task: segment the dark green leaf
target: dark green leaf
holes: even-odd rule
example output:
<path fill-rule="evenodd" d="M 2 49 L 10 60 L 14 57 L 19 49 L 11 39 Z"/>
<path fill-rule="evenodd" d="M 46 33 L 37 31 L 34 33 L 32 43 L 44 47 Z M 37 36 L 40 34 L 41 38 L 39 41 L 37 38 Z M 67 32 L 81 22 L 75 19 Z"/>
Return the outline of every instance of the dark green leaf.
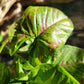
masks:
<path fill-rule="evenodd" d="M 36 67 L 36 68 L 31 71 L 30 77 L 29 84 L 81 84 L 73 77 L 62 67 L 58 65 L 54 66 L 50 64 L 41 64 L 41 65 Z"/>
<path fill-rule="evenodd" d="M 53 84 L 55 84 L 55 80 L 57 84 L 80 84 L 73 76 L 66 71 L 63 67 L 59 66 L 57 66 L 55 75 L 53 81 L 52 79 Z"/>
<path fill-rule="evenodd" d="M 78 63 L 70 65 L 64 66 L 64 67 L 69 73 L 79 81 L 83 79 L 84 79 L 84 63 L 79 63 L 77 64 Z"/>
<path fill-rule="evenodd" d="M 9 83 L 12 84 L 29 84 L 25 82 L 18 82 L 16 83 Z"/>
<path fill-rule="evenodd" d="M 8 84 L 10 80 L 10 74 L 6 63 L 0 63 L 0 84 Z"/>

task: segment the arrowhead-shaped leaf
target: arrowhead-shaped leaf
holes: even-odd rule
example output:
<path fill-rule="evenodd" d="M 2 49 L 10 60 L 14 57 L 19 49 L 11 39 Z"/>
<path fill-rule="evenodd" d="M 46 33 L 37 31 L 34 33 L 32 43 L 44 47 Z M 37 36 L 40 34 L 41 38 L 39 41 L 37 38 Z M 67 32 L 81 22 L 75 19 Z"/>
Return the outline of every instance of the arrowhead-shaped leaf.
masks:
<path fill-rule="evenodd" d="M 14 26 L 13 33 L 17 34 L 14 36 L 16 36 L 12 41 L 12 43 L 10 47 L 10 54 L 13 55 L 17 50 L 21 51 L 25 51 L 25 49 L 24 48 L 26 48 L 26 51 L 30 52 L 29 53 L 29 60 L 31 64 L 35 66 L 41 63 L 42 62 L 47 62 L 48 58 L 50 58 L 50 57 L 54 51 L 55 50 L 58 48 L 63 46 L 66 42 L 68 38 L 73 30 L 73 26 L 72 22 L 63 12 L 58 9 L 49 7 L 37 6 L 31 6 L 27 8 L 24 13 L 20 20 L 19 19 L 18 25 L 16 29 L 18 30 L 16 31 Z M 20 42 L 18 39 L 19 34 L 25 35 L 24 36 L 20 38 Z M 26 43 L 27 46 L 23 47 L 23 48 L 21 48 L 23 43 Z M 29 41 L 32 39 L 32 40 L 30 43 Z M 9 36 L 13 34 L 9 33 L 10 34 Z M 28 44 L 27 42 L 28 40 Z M 19 49 L 20 48 L 22 49 Z"/>
<path fill-rule="evenodd" d="M 48 58 L 56 48 L 62 47 L 66 42 L 68 38 L 73 30 L 73 25 L 71 21 L 64 13 L 57 9 L 48 7 L 37 7 L 31 6 L 27 8 L 23 15 L 21 19 L 20 26 L 21 24 L 22 31 L 24 28 L 25 32 L 27 29 L 28 35 L 35 35 L 36 38 L 35 39 L 33 43 L 30 47 L 30 62 L 35 65 L 41 63 L 41 62 L 45 62 L 48 60 L 45 58 Z"/>

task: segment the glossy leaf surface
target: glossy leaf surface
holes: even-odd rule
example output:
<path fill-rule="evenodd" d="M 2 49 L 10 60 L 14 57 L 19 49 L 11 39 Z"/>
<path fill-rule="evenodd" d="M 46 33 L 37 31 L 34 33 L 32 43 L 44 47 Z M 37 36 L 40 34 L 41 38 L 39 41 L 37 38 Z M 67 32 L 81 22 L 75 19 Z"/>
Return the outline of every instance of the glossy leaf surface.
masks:
<path fill-rule="evenodd" d="M 71 21 L 64 13 L 57 9 L 48 7 L 37 7 L 31 6 L 27 8 L 24 13 L 22 17 L 20 22 L 20 26 L 23 32 L 28 35 L 33 36 L 35 36 L 35 39 L 32 45 L 31 44 L 29 51 L 30 49 L 30 53 L 29 53 L 31 57 L 30 58 L 30 63 L 31 61 L 34 65 L 34 67 L 37 63 L 38 64 L 42 62 L 46 62 L 47 61 L 46 58 L 50 56 L 55 49 L 63 46 L 66 42 L 66 41 L 70 35 L 73 30 L 73 25 Z"/>
<path fill-rule="evenodd" d="M 20 20 L 19 19 L 18 26 L 16 22 L 13 24 L 9 30 L 9 37 L 11 37 L 11 44 L 9 50 L 9 52 L 11 56 L 17 54 L 16 52 L 22 52 L 27 51 L 27 53 L 29 57 L 29 63 L 26 63 L 26 61 L 23 65 L 21 62 L 22 59 L 19 58 L 19 60 L 17 62 L 16 68 L 18 73 L 16 74 L 19 76 L 12 81 L 17 82 L 21 84 L 27 83 L 30 84 L 79 84 L 79 82 L 77 80 L 84 78 L 84 56 L 84 50 L 76 47 L 70 46 L 64 46 L 68 38 L 73 30 L 73 26 L 72 22 L 64 13 L 57 9 L 49 7 L 37 6 L 31 6 L 27 8 L 24 13 Z M 23 69 L 29 71 L 27 74 L 24 74 L 24 73 Z M 48 62 L 50 64 L 47 64 Z M 45 62 L 46 64 L 44 64 Z M 36 66 L 37 65 L 39 66 Z"/>
<path fill-rule="evenodd" d="M 31 39 L 34 41 L 28 43 L 29 46 L 25 46 L 29 48 L 30 47 L 30 49 L 28 49 L 32 52 L 33 50 L 33 53 L 37 55 L 37 54 L 43 56 L 45 55 L 49 55 L 50 54 L 49 52 L 59 47 L 63 46 L 73 30 L 73 25 L 71 20 L 62 12 L 58 9 L 53 8 L 49 7 L 37 6 L 31 6 L 27 8 L 24 13 L 20 20 L 16 22 L 10 27 L 9 32 L 9 36 L 14 36 L 15 33 L 16 38 L 18 38 L 19 35 L 17 34 L 22 34 L 24 37 L 24 35 L 30 37 L 35 37 Z M 21 45 L 16 46 L 14 46 L 18 44 L 17 40 L 19 39 L 15 39 L 15 37 L 12 42 L 13 42 L 13 46 L 12 44 L 10 48 L 11 49 L 10 52 L 11 52 L 15 51 L 14 52 L 12 55 L 19 49 Z M 33 43 L 33 47 L 31 44 L 31 43 Z M 41 52 L 43 52 L 43 54 L 41 55 Z M 30 41 L 30 39 L 26 40 L 29 41 Z M 11 29 L 12 31 L 13 33 L 11 33 Z M 23 49 L 25 48 L 21 49 L 21 52 Z M 12 48 L 15 48 L 15 50 L 13 49 Z M 26 38 L 27 37 L 23 38 L 26 39 Z M 14 42 L 15 40 L 17 41 L 15 42 Z M 24 43 L 23 41 L 22 45 Z M 30 45 L 32 46 L 31 48 Z M 40 51 L 38 50 L 41 49 Z M 38 49 L 37 47 L 38 45 Z M 38 52 L 40 53 L 37 53 Z M 45 53 L 46 52 L 48 53 Z"/>

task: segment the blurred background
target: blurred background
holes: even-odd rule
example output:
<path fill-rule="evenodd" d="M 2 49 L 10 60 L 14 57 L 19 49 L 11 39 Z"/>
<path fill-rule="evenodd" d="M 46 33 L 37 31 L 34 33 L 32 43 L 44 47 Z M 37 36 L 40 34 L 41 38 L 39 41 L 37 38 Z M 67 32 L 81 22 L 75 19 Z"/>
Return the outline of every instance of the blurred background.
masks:
<path fill-rule="evenodd" d="M 18 19 L 16 18 L 20 18 L 26 8 L 31 5 L 38 6 L 48 6 L 57 8 L 64 12 L 73 22 L 74 24 L 74 29 L 75 27 L 74 31 L 68 40 L 67 43 L 68 44 L 72 45 L 77 46 L 84 49 L 84 0 L 0 0 L 0 39 L 4 39 L 2 38 L 6 39 L 8 34 L 8 29 L 12 23 L 16 20 Z M 11 59 L 8 55 L 8 54 L 4 52 L 0 57 L 0 62 L 7 61 L 9 61 Z M 82 83 L 80 84 L 84 84 L 84 80 L 79 81 Z M 1 36 L 2 34 L 3 38 Z"/>

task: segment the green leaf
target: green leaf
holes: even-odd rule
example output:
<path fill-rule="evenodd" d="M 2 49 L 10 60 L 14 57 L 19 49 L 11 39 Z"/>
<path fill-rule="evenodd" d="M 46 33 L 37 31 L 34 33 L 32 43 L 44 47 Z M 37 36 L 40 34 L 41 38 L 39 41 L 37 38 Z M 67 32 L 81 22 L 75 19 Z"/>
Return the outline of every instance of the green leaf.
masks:
<path fill-rule="evenodd" d="M 3 40 L 3 37 L 4 36 L 0 35 L 0 44 Z"/>
<path fill-rule="evenodd" d="M 8 30 L 8 36 L 12 38 L 9 39 L 12 39 L 13 38 L 16 31 L 16 29 L 14 28 L 16 28 L 18 24 L 15 22 L 14 22 L 10 27 Z"/>
<path fill-rule="evenodd" d="M 49 7 L 43 7 L 37 6 L 33 7 L 35 6 L 31 6 L 27 8 L 24 13 L 21 19 L 21 20 L 20 24 L 22 31 L 23 29 L 29 33 L 27 34 L 31 36 L 34 35 L 36 37 L 33 43 L 30 47 L 30 59 L 29 57 L 30 63 L 34 66 L 35 66 L 41 63 L 42 62 L 46 62 L 48 59 L 50 54 L 51 57 L 51 55 L 54 51 L 56 49 L 63 46 L 66 42 L 68 38 L 73 30 L 73 25 L 71 21 L 64 13 L 57 9 Z"/>
<path fill-rule="evenodd" d="M 56 71 L 57 69 L 55 76 L 54 77 L 53 84 L 55 84 L 55 81 L 57 81 L 57 84 L 80 84 L 72 75 L 67 72 L 64 68 L 59 65 L 58 64 Z"/>
<path fill-rule="evenodd" d="M 19 26 L 20 18 L 18 19 L 14 22 L 13 23 L 9 28 L 8 31 L 8 36 L 10 37 L 10 41 L 14 38 L 12 37 L 16 37 L 17 29 L 19 34 L 20 31 L 21 33 Z"/>
<path fill-rule="evenodd" d="M 9 36 L 3 43 L 0 47 L 0 53 L 1 53 L 5 46 L 9 38 Z"/>
<path fill-rule="evenodd" d="M 18 60 L 16 62 L 16 67 L 17 77 L 13 78 L 10 82 L 12 83 L 24 82 L 28 80 L 28 74 L 30 73 L 25 74 L 23 68 L 24 70 L 25 65 L 24 68 L 22 63 L 21 65 L 22 59 L 23 58 L 18 58 Z M 25 83 L 21 83 L 23 84 Z"/>
<path fill-rule="evenodd" d="M 30 36 L 32 32 L 35 36 L 38 36 L 39 35 L 47 29 L 52 27 L 54 28 L 50 29 L 52 33 L 54 29 L 57 33 L 59 30 L 60 33 L 64 33 L 63 35 L 67 35 L 65 33 L 70 33 L 71 33 L 73 29 L 73 25 L 71 21 L 64 13 L 57 9 L 48 7 L 38 6 L 31 6 L 27 8 L 24 13 L 21 19 L 20 24 L 21 28 L 25 28 L 23 29 L 27 30 L 27 31 Z M 56 28 L 57 27 L 59 28 Z"/>
<path fill-rule="evenodd" d="M 29 62 L 30 61 L 25 61 L 27 62 L 22 63 L 22 68 L 27 71 L 28 71 L 34 68 Z"/>
<path fill-rule="evenodd" d="M 25 84 L 22 82 L 27 82 L 28 78 L 28 74 L 25 74 L 19 77 L 17 77 L 11 80 L 10 82 L 15 84 L 18 83 Z"/>
<path fill-rule="evenodd" d="M 53 59 L 53 63 L 62 65 L 63 66 L 70 65 L 76 63 L 74 64 L 79 63 L 84 63 L 84 49 L 83 49 L 76 47 L 68 45 L 66 45 L 56 50 L 53 57 L 54 61 Z"/>
<path fill-rule="evenodd" d="M 20 60 L 19 58 L 16 63 L 16 69 L 18 77 L 20 77 L 24 75 L 24 72 L 21 65 Z"/>
<path fill-rule="evenodd" d="M 17 36 L 12 39 L 14 40 L 12 40 L 10 45 L 9 52 L 11 56 L 15 54 L 16 52 L 24 52 L 28 51 L 29 48 L 28 48 L 32 42 L 34 37 L 25 36 L 24 34 L 17 34 Z M 26 43 L 27 42 L 26 46 L 21 46 L 25 43 Z M 25 48 L 27 49 L 24 49 Z M 19 51 L 17 51 L 17 50 L 18 50 Z"/>
<path fill-rule="evenodd" d="M 79 81 L 83 79 L 84 79 L 84 63 L 77 63 L 79 64 L 75 64 L 64 66 L 64 67 L 71 75 Z"/>
<path fill-rule="evenodd" d="M 28 80 L 29 84 L 80 84 L 76 79 L 67 72 L 64 68 L 59 65 L 54 66 L 50 64 L 42 64 L 40 65 L 36 67 L 34 67 L 36 68 L 32 70 L 30 75 L 30 79 L 29 82 Z"/>
<path fill-rule="evenodd" d="M 19 52 L 23 51 L 28 51 L 29 55 L 29 60 L 32 65 L 35 66 L 41 63 L 42 62 L 47 62 L 47 61 L 50 57 L 48 56 L 51 56 L 55 49 L 56 49 L 63 46 L 66 42 L 68 38 L 73 30 L 73 24 L 71 20 L 61 11 L 58 9 L 50 7 L 36 6 L 29 6 L 25 11 L 23 14 L 23 15 L 19 21 L 18 20 L 18 26 L 15 26 L 17 23 L 16 21 L 9 30 L 9 36 L 13 36 L 13 38 L 11 42 L 10 48 L 10 52 L 9 50 L 11 57 L 15 52 L 19 51 Z M 22 36 L 19 40 L 21 41 L 18 41 L 19 34 L 24 35 L 22 39 Z M 28 41 L 28 43 L 25 42 Z M 10 32 L 12 31 L 13 33 Z M 23 44 L 26 43 L 25 45 Z M 23 45 L 25 46 L 22 46 Z M 25 47 L 25 50 L 24 49 Z"/>
<path fill-rule="evenodd" d="M 8 84 L 10 80 L 10 74 L 6 63 L 0 63 L 0 84 Z"/>
<path fill-rule="evenodd" d="M 25 36 L 26 35 L 21 34 L 23 35 L 19 34 L 18 36 L 14 37 L 12 41 L 11 42 L 9 50 L 9 52 L 11 56 L 14 55 L 17 50 L 27 39 Z M 20 38 L 20 39 L 19 40 L 19 38 Z"/>
<path fill-rule="evenodd" d="M 19 25 L 20 19 L 17 20 L 12 24 L 8 30 L 8 35 L 10 39 L 9 40 L 10 43 L 9 52 L 11 56 L 15 54 L 15 51 L 16 53 L 18 49 L 18 52 L 24 52 L 28 51 L 28 47 L 29 47 L 34 38 L 34 36 L 31 37 L 30 35 L 30 37 L 23 33 L 21 30 Z M 25 46 L 21 46 L 25 43 L 27 44 Z"/>
<path fill-rule="evenodd" d="M 78 80 L 80 80 L 84 78 L 84 49 L 79 48 L 72 46 L 67 45 L 63 46 L 63 47 L 56 50 L 56 51 L 50 60 L 51 63 L 55 64 L 59 64 L 65 68 L 68 72 Z"/>

